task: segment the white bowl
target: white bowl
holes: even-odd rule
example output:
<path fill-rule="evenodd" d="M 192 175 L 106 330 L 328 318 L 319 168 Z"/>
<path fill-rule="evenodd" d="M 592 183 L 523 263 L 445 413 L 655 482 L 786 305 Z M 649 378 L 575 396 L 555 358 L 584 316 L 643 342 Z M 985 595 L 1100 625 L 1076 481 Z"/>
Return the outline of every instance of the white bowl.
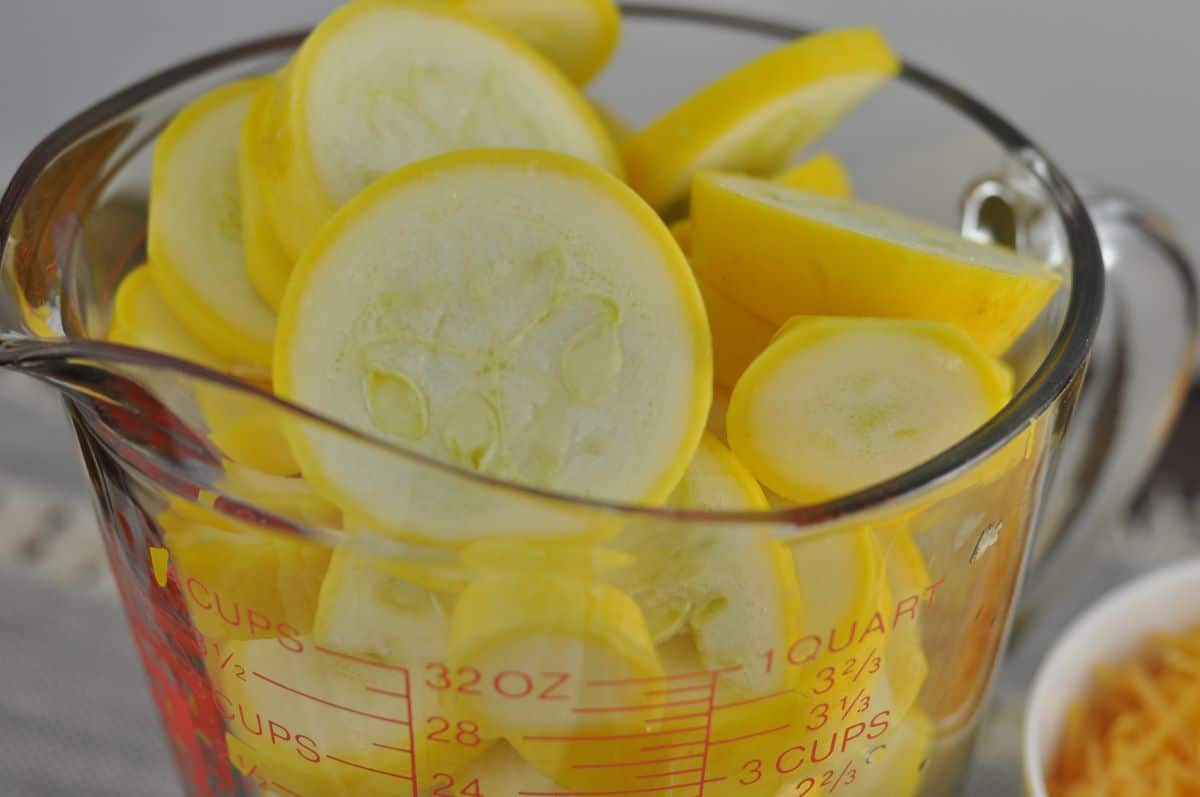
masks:
<path fill-rule="evenodd" d="M 1029 797 L 1047 797 L 1045 774 L 1059 742 L 1068 709 L 1086 693 L 1097 665 L 1120 662 L 1137 653 L 1150 633 L 1181 631 L 1200 623 L 1200 559 L 1194 559 L 1145 575 L 1110 593 L 1075 620 L 1055 644 L 1037 672 L 1027 705 L 1023 733 L 1023 768 L 1026 791 Z"/>

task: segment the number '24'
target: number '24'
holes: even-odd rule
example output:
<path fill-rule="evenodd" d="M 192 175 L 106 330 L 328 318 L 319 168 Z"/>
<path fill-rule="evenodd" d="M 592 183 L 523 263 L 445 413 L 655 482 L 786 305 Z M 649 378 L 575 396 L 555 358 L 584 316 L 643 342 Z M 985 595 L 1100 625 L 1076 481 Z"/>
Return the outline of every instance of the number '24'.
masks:
<path fill-rule="evenodd" d="M 432 797 L 485 797 L 480 787 L 478 779 L 472 779 L 455 792 L 456 782 L 454 776 L 448 773 L 434 773 L 431 793 Z"/>

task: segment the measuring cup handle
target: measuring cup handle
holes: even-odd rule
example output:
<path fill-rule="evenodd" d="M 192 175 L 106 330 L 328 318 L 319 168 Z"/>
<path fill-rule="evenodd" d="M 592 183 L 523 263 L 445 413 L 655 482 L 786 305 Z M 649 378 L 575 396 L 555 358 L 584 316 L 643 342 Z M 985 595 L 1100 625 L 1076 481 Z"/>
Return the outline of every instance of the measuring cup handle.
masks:
<path fill-rule="evenodd" d="M 1200 337 L 1200 308 L 1196 274 L 1168 222 L 1139 199 L 1111 189 L 1094 189 L 1082 192 L 1101 244 L 1107 277 L 1105 305 L 1087 377 L 1072 424 L 1066 436 L 1033 555 L 1033 565 L 1026 584 L 1024 611 L 1042 607 L 1060 585 L 1072 582 L 1071 566 L 1086 559 L 1084 548 L 1120 520 L 1155 465 L 1188 391 Z"/>

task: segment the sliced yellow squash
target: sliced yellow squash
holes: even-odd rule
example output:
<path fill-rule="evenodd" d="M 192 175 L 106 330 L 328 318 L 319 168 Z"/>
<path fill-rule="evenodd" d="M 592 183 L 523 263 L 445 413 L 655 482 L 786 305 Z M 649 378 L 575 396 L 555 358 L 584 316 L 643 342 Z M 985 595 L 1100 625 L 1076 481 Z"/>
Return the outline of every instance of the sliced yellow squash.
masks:
<path fill-rule="evenodd" d="M 332 13 L 310 34 L 292 60 L 270 113 L 283 172 L 268 196 L 273 223 L 289 256 L 298 257 L 326 220 L 367 185 L 405 165 L 448 152 L 488 148 L 523 148 L 563 152 L 617 173 L 621 168 L 614 146 L 585 98 L 544 57 L 509 33 L 452 5 L 416 0 L 354 0 Z"/>
<path fill-rule="evenodd" d="M 275 230 L 266 195 L 273 183 L 273 172 L 278 154 L 272 151 L 276 144 L 271 139 L 270 113 L 278 82 L 285 78 L 277 77 L 265 81 L 256 93 L 242 127 L 238 157 L 239 180 L 243 213 L 242 228 L 247 277 L 261 298 L 274 310 L 278 310 L 294 260 L 287 253 Z"/>
<path fill-rule="evenodd" d="M 747 367 L 767 346 L 779 325 L 746 308 L 728 291 L 703 280 L 698 281 L 705 303 L 713 336 L 714 358 L 714 375 L 718 386 L 731 390 Z M 849 197 L 851 190 L 850 178 L 839 160 L 830 153 L 822 153 L 774 178 L 778 183 L 838 197 Z M 693 226 L 691 219 L 683 219 L 673 224 L 670 228 L 684 252 L 691 254 Z"/>
<path fill-rule="evenodd" d="M 696 178 L 693 196 L 693 234 L 692 263 L 700 276 L 757 315 L 780 324 L 795 314 L 900 318 L 947 322 L 963 330 L 989 354 L 999 357 L 1035 319 L 1059 288 L 1060 277 L 1043 264 L 1005 249 L 972 242 L 950 231 L 884 208 L 734 175 L 704 173 Z"/>
<path fill-rule="evenodd" d="M 730 446 L 764 486 L 795 502 L 814 502 L 854 492 L 913 468 L 962 440 L 998 412 L 1012 395 L 1011 373 L 987 355 L 958 329 L 945 323 L 868 319 L 798 317 L 783 328 L 773 343 L 749 367 L 733 391 L 727 421 Z"/>
<path fill-rule="evenodd" d="M 232 363 L 203 344 L 172 313 L 146 267 L 140 267 L 126 275 L 118 287 L 108 340 L 159 352 L 262 384 L 269 382 L 269 372 Z M 227 389 L 195 383 L 196 398 L 209 429 L 210 438 L 224 454 L 232 460 L 269 474 L 289 475 L 299 471 L 281 427 L 281 412 L 261 400 Z"/>
<path fill-rule="evenodd" d="M 208 638 L 239 640 L 285 637 L 308 634 L 312 627 L 318 592 L 329 562 L 329 550 L 315 541 L 245 524 L 208 525 L 177 513 L 166 513 L 158 519 L 165 531 L 164 546 L 170 553 L 170 561 L 177 567 L 180 585 L 196 627 Z"/>
<path fill-rule="evenodd" d="M 759 58 L 726 75 L 670 111 L 623 143 L 622 152 L 631 184 L 655 207 L 665 211 L 687 196 L 693 175 L 706 169 L 769 176 L 782 170 L 794 153 L 826 132 L 856 105 L 899 70 L 899 63 L 881 36 L 873 29 L 845 29 L 807 36 Z"/>
<path fill-rule="evenodd" d="M 150 198 L 147 243 L 151 273 L 170 310 L 192 334 L 223 358 L 263 369 L 271 364 L 275 322 L 274 314 L 253 288 L 247 275 L 242 233 L 243 213 L 238 172 L 238 152 L 242 126 L 254 97 L 267 79 L 255 78 L 222 86 L 189 105 L 172 120 L 155 144 Z"/>
<path fill-rule="evenodd" d="M 444 596 L 385 569 L 368 546 L 354 541 L 341 544 L 334 552 L 321 587 L 312 633 L 314 640 L 342 651 L 376 658 L 389 663 L 419 669 L 426 662 L 444 660 L 450 623 L 448 601 Z"/>
<path fill-rule="evenodd" d="M 468 763 L 487 752 L 494 740 L 483 727 L 449 713 L 438 699 L 439 693 L 423 686 L 423 671 L 408 672 L 383 662 L 332 649 L 304 636 L 290 639 L 226 642 L 211 651 L 207 661 L 216 704 L 234 741 L 231 749 L 268 782 L 282 786 L 285 793 L 329 797 L 405 794 L 422 793 L 445 785 L 445 775 L 460 772 Z"/>
<path fill-rule="evenodd" d="M 609 585 L 546 573 L 540 576 L 520 575 L 486 576 L 475 581 L 459 595 L 452 618 L 447 664 L 452 669 L 469 668 L 487 677 L 478 689 L 458 690 L 452 697 L 454 710 L 519 743 L 526 735 L 562 735 L 636 730 L 662 713 L 659 701 L 645 697 L 645 684 L 663 673 L 638 607 L 628 596 Z"/>
<path fill-rule="evenodd" d="M 603 69 L 615 50 L 619 40 L 621 19 L 620 10 L 614 0 L 452 0 L 461 8 L 490 21 L 512 32 L 540 52 L 564 72 L 576 84 L 585 85 Z"/>
<path fill-rule="evenodd" d="M 372 187 L 339 213 L 296 267 L 281 310 L 275 385 L 279 394 L 378 435 L 473 472 L 584 496 L 651 503 L 662 502 L 678 482 L 700 440 L 711 397 L 711 343 L 702 303 L 686 261 L 660 219 L 629 189 L 596 167 L 562 155 L 524 151 L 480 151 L 447 155 L 409 167 Z M 305 477 L 379 525 L 430 539 L 465 541 L 490 535 L 500 520 L 482 508 L 476 525 L 462 487 L 441 473 L 297 423 L 290 437 Z M 551 532 L 525 518 L 505 533 L 542 536 Z"/>

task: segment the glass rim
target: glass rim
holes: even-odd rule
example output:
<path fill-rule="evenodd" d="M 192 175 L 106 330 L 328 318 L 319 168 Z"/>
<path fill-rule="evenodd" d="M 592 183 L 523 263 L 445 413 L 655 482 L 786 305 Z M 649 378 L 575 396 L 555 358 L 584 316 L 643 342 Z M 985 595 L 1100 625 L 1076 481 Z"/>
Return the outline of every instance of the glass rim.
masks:
<path fill-rule="evenodd" d="M 163 354 L 85 338 L 48 339 L 38 352 L 30 351 L 23 361 L 86 360 L 167 370 L 257 397 L 284 413 L 429 468 L 494 489 L 527 498 L 617 514 L 674 521 L 785 524 L 811 526 L 877 509 L 886 503 L 923 492 L 956 477 L 1008 443 L 1053 405 L 1085 366 L 1100 319 L 1104 287 L 1101 249 L 1093 224 L 1080 197 L 1063 172 L 1031 140 L 992 109 L 958 87 L 905 60 L 898 78 L 952 107 L 979 126 L 1038 179 L 1064 226 L 1070 253 L 1071 289 L 1062 328 L 1033 376 L 996 416 L 958 443 L 912 469 L 848 495 L 823 502 L 752 511 L 678 509 L 610 501 L 534 487 L 468 470 L 352 427 L 225 374 Z M 32 149 L 19 166 L 0 199 L 0 263 L 11 245 L 10 230 L 31 186 L 56 157 L 87 134 L 155 96 L 209 72 L 244 60 L 295 50 L 309 31 L 302 30 L 260 37 L 212 51 L 165 68 L 97 102 L 59 126 Z M 621 3 L 623 11 L 629 18 L 698 24 L 786 40 L 805 35 L 814 29 L 746 15 L 648 3 Z"/>

